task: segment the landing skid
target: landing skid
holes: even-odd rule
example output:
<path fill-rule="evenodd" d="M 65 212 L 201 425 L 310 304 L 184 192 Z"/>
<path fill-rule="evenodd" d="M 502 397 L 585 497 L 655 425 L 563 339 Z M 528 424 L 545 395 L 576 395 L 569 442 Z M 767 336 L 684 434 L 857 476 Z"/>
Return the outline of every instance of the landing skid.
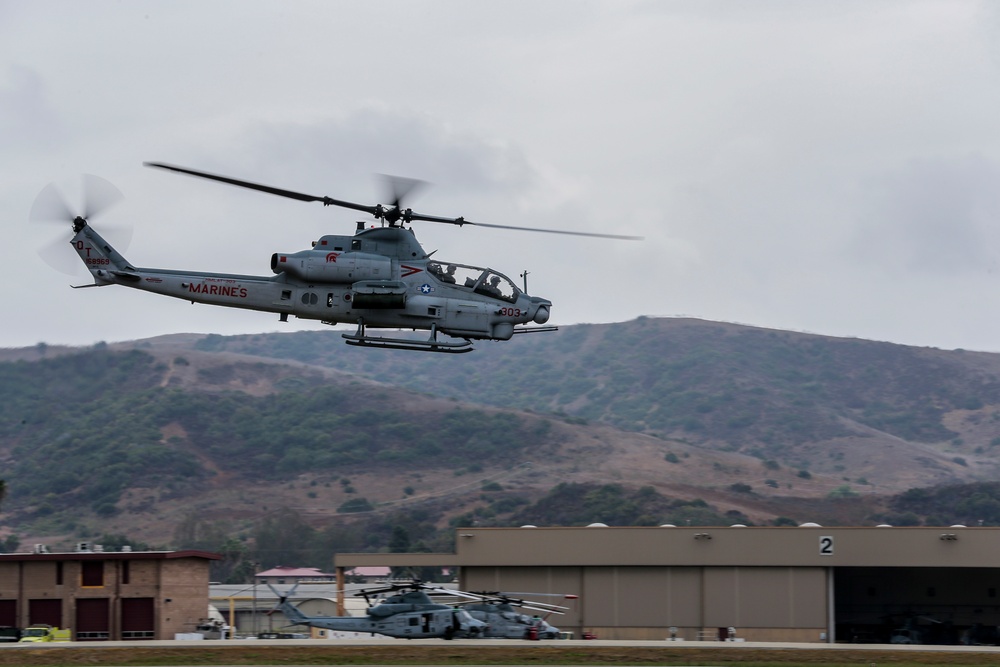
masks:
<path fill-rule="evenodd" d="M 346 344 L 350 345 L 394 349 L 438 352 L 445 353 L 462 353 L 474 351 L 470 340 L 465 340 L 461 342 L 451 343 L 379 337 L 357 336 L 350 334 L 343 334 Z"/>
<path fill-rule="evenodd" d="M 513 333 L 516 334 L 530 333 L 549 332 L 558 331 L 558 326 L 539 326 L 537 327 L 515 327 Z"/>
<path fill-rule="evenodd" d="M 426 340 L 370 336 L 366 335 L 364 324 L 359 322 L 358 329 L 354 334 L 341 334 L 347 345 L 393 349 L 436 352 L 456 354 L 469 352 L 473 351 L 472 343 L 467 338 L 457 342 L 438 341 L 436 328 L 432 328 L 430 338 Z"/>

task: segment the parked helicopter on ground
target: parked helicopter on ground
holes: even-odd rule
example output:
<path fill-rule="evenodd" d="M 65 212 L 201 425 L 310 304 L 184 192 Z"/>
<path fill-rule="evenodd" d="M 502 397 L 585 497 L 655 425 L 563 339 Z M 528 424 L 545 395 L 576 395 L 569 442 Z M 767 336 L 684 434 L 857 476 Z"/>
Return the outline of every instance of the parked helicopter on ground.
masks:
<path fill-rule="evenodd" d="M 273 254 L 269 265 L 275 276 L 254 276 L 135 267 L 91 227 L 87 217 L 97 212 L 85 205 L 83 214 L 74 214 L 68 206 L 36 201 L 34 209 L 58 213 L 57 218 L 71 222 L 74 234 L 71 244 L 94 278 L 93 286 L 120 285 L 199 303 L 277 313 L 283 323 L 292 315 L 329 324 L 356 324 L 356 332 L 342 334 L 349 345 L 455 353 L 472 351 L 472 340 L 509 340 L 514 334 L 557 330 L 555 326 L 544 326 L 551 316 L 551 300 L 529 295 L 505 275 L 493 269 L 431 259 L 418 242 L 409 223 L 421 221 L 572 235 L 635 240 L 639 237 L 492 224 L 420 214 L 402 206 L 403 199 L 419 181 L 391 178 L 392 204 L 365 205 L 296 192 L 157 162 L 146 162 L 146 166 L 177 172 L 306 202 L 315 202 L 369 213 L 382 224 L 369 228 L 359 221 L 354 236 L 324 235 L 308 250 Z M 368 329 L 430 330 L 428 340 L 369 335 Z M 56 190 L 47 188 L 38 197 L 59 197 Z"/>
<path fill-rule="evenodd" d="M 271 589 L 279 600 L 276 609 L 281 611 L 291 624 L 341 631 L 378 634 L 392 637 L 412 639 L 421 638 L 438 638 L 451 639 L 457 637 L 477 638 L 484 635 L 488 624 L 475 618 L 466 610 L 434 602 L 428 593 L 452 594 L 452 591 L 417 581 L 393 584 L 378 588 L 361 590 L 354 595 L 364 597 L 369 606 L 364 617 L 334 616 L 307 616 L 288 600 L 294 595 L 295 587 L 282 595 L 272 585 Z M 374 605 L 372 600 L 377 596 L 386 593 L 393 594 Z"/>
<path fill-rule="evenodd" d="M 561 635 L 560 630 L 548 623 L 546 617 L 551 614 L 564 614 L 568 607 L 526 600 L 513 595 L 525 595 L 533 597 L 546 596 L 557 597 L 551 594 L 486 592 L 474 593 L 466 594 L 480 599 L 463 604 L 464 608 L 475 618 L 485 622 L 488 626 L 483 636 L 489 638 L 530 639 L 558 639 Z M 517 609 L 539 612 L 546 616 L 530 616 L 521 612 Z M 566 599 L 576 599 L 575 595 L 558 595 Z"/>

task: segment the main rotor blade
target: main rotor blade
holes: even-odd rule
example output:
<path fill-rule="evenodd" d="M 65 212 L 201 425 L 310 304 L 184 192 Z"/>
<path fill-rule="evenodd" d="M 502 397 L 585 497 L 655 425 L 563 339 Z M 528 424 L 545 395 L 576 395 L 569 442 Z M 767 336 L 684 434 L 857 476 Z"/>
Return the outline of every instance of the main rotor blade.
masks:
<path fill-rule="evenodd" d="M 462 217 L 452 218 L 433 216 L 416 213 L 409 209 L 402 210 L 400 206 L 403 198 L 424 182 L 398 177 L 387 177 L 394 202 L 390 208 L 386 208 L 381 205 L 371 206 L 283 189 L 159 162 L 143 162 L 144 166 L 162 169 L 217 181 L 236 186 L 256 190 L 305 202 L 321 202 L 325 206 L 332 205 L 368 213 L 378 219 L 383 219 L 392 224 L 401 218 L 406 222 L 419 221 L 427 221 L 458 225 L 469 225 L 493 228 L 577 236 L 623 240 L 643 240 L 644 237 L 609 234 L 504 225 L 474 222 L 466 220 Z"/>
<path fill-rule="evenodd" d="M 390 195 L 392 203 L 395 208 L 400 209 L 403 201 L 416 190 L 426 185 L 425 181 L 403 177 L 387 175 L 382 174 L 382 178 L 386 185 Z"/>
<path fill-rule="evenodd" d="M 553 613 L 563 615 L 565 612 L 555 609 L 549 609 L 541 607 L 536 606 L 532 606 L 528 604 L 522 604 L 518 605 L 514 605 L 522 609 L 533 611 L 548 613 Z"/>
<path fill-rule="evenodd" d="M 482 596 L 454 589 L 433 588 L 428 590 L 430 595 L 457 597 L 463 597 L 475 601 L 481 601 L 486 599 Z"/>
<path fill-rule="evenodd" d="M 644 240 L 644 237 L 637 236 L 584 232 L 569 230 L 558 230 L 554 229 L 493 224 L 469 221 L 462 217 L 456 218 L 449 218 L 419 214 L 408 210 L 405 217 L 409 221 L 427 221 L 451 224 L 460 226 L 468 225 L 492 228 L 566 235 L 624 240 Z"/>
<path fill-rule="evenodd" d="M 305 202 L 321 202 L 325 206 L 333 205 L 354 210 L 365 212 L 378 217 L 378 206 L 368 206 L 330 198 L 325 196 L 316 196 L 283 189 L 199 171 L 159 162 L 143 162 L 144 166 L 162 169 L 217 181 L 240 187 L 256 190 Z"/>
<path fill-rule="evenodd" d="M 641 241 L 645 237 L 638 236 L 583 232 L 567 230 L 559 230 L 547 228 L 541 228 L 525 227 L 463 221 L 464 222 L 455 224 L 466 224 L 470 225 L 494 228 L 557 234 L 588 237 Z"/>
<path fill-rule="evenodd" d="M 469 221 L 461 217 L 457 218 L 449 218 L 430 216 L 409 212 L 406 219 L 454 224 L 459 226 L 468 225 L 492 228 L 566 235 L 624 240 L 643 240 L 645 237 L 635 236 L 585 232 L 566 230 L 493 224 Z"/>
<path fill-rule="evenodd" d="M 500 596 L 495 599 L 497 599 L 515 606 L 528 608 L 530 606 L 537 610 L 540 608 L 545 611 L 564 613 L 557 610 L 568 610 L 569 608 L 564 606 L 545 603 L 514 598 L 509 598 L 504 596 Z"/>
<path fill-rule="evenodd" d="M 574 600 L 579 599 L 579 596 L 574 594 L 556 593 L 521 592 L 504 591 L 502 592 L 495 592 L 494 595 L 503 595 L 510 596 L 512 595 L 538 597 L 557 597 L 565 599 Z"/>

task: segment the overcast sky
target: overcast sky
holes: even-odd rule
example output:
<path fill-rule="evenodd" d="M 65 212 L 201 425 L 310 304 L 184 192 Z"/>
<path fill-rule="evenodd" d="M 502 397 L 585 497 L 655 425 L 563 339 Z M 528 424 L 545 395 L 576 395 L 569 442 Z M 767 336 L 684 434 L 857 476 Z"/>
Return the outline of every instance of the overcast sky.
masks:
<path fill-rule="evenodd" d="M 938 347 L 1000 351 L 1000 3 L 951 0 L 796 2 L 766 1 L 365 1 L 0 1 L 0 207 L 6 236 L 1 347 L 128 340 L 176 332 L 240 333 L 324 328 L 319 323 L 199 305 L 117 287 L 71 290 L 88 279 L 59 273 L 39 258 L 38 249 L 71 237 L 69 225 L 30 225 L 27 216 L 38 193 L 52 181 L 71 191 L 82 172 L 106 177 L 125 195 L 125 201 L 90 221 L 98 230 L 133 225 L 125 257 L 141 266 L 269 275 L 270 253 L 300 251 L 324 233 L 352 233 L 358 213 L 289 200 L 142 167 L 142 161 L 163 161 L 290 189 L 368 204 L 385 200 L 374 174 L 396 174 L 431 182 L 407 204 L 422 213 L 500 224 L 641 235 L 644 242 L 611 241 L 423 223 L 417 237 L 441 259 L 490 266 L 514 278 L 527 268 L 529 292 L 553 300 L 553 324 L 620 322 L 643 316 L 689 316 L 765 327 Z"/>

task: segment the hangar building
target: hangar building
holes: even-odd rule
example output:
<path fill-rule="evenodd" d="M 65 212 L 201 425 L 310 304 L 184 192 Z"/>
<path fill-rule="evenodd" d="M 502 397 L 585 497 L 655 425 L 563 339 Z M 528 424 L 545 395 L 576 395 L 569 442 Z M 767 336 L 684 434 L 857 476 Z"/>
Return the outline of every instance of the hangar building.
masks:
<path fill-rule="evenodd" d="M 335 567 L 340 582 L 346 569 L 362 566 L 420 567 L 446 566 L 459 568 L 458 588 L 469 591 L 514 591 L 579 595 L 565 615 L 548 619 L 555 625 L 580 637 L 586 631 L 602 639 L 665 639 L 673 634 L 685 640 L 714 639 L 730 636 L 748 641 L 934 643 L 1000 643 L 1000 528 L 864 527 L 825 528 L 812 523 L 797 527 L 608 527 L 597 524 L 587 527 L 458 528 L 454 553 L 336 554 Z"/>

